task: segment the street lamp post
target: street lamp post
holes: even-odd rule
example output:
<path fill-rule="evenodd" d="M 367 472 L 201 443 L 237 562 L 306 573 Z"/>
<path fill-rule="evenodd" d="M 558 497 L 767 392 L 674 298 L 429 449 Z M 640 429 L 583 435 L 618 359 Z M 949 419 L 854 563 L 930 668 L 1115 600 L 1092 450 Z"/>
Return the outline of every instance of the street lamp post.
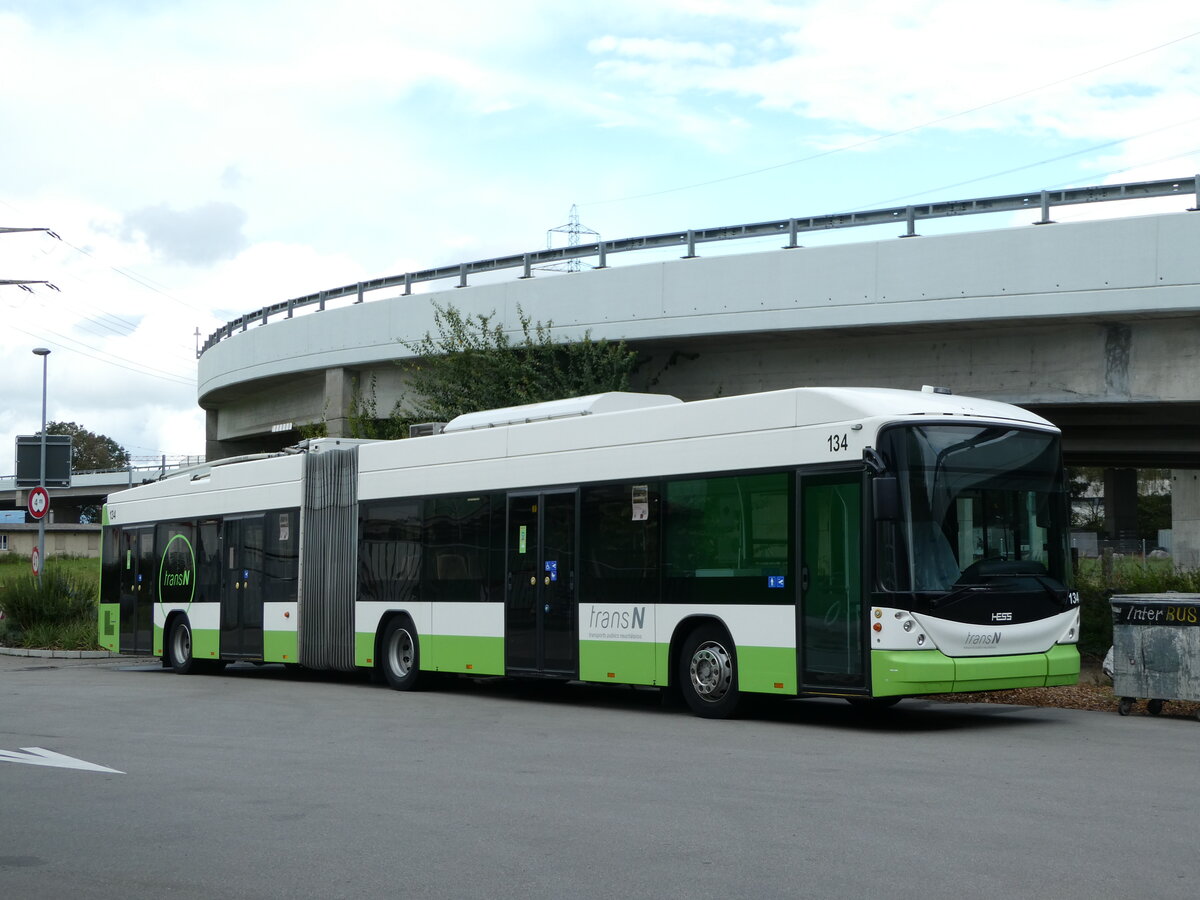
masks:
<path fill-rule="evenodd" d="M 43 364 L 41 428 L 40 435 L 40 455 L 39 484 L 43 491 L 46 487 L 46 422 L 47 400 L 47 372 L 48 356 L 51 352 L 48 348 L 40 347 L 31 351 L 42 358 Z M 49 510 L 39 520 L 38 545 L 38 585 L 40 590 L 42 585 L 42 572 L 45 566 L 45 528 Z"/>

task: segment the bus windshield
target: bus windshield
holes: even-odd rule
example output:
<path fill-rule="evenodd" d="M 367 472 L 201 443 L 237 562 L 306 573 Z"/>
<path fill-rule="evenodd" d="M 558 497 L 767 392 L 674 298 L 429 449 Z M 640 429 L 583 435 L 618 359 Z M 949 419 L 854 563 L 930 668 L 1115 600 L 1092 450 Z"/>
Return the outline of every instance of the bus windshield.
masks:
<path fill-rule="evenodd" d="M 894 526 L 886 539 L 881 533 L 881 554 L 881 578 L 884 589 L 942 593 L 965 585 L 991 581 L 1000 576 L 1048 576 L 1060 587 L 1070 583 L 1068 520 L 1058 435 L 998 425 L 931 424 L 890 429 L 880 444 L 898 475 L 902 513 L 898 529 Z"/>

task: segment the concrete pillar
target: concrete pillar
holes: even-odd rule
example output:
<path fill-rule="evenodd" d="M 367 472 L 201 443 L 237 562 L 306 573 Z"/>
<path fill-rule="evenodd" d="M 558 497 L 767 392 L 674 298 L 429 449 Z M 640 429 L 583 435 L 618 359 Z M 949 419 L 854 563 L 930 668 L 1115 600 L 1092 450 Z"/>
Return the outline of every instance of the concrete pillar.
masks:
<path fill-rule="evenodd" d="M 1200 470 L 1172 470 L 1172 557 L 1177 568 L 1192 569 L 1200 568 Z"/>
<path fill-rule="evenodd" d="M 1137 505 L 1138 493 L 1137 470 L 1130 468 L 1109 468 L 1104 471 L 1105 528 L 1109 540 L 1130 539 L 1137 537 Z"/>
<path fill-rule="evenodd" d="M 205 430 L 206 434 L 205 455 L 208 462 L 224 458 L 230 454 L 226 452 L 219 439 L 219 411 L 211 408 L 206 410 L 206 419 Z"/>
<path fill-rule="evenodd" d="M 357 372 L 341 367 L 327 369 L 325 373 L 324 414 L 328 437 L 347 437 L 349 428 L 348 416 L 352 400 Z"/>

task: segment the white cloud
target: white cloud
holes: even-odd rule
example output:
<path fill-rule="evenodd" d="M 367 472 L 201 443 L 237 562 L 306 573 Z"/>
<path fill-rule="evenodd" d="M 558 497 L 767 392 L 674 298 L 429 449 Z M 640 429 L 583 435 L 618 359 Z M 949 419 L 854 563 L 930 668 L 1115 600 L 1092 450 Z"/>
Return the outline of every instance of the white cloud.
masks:
<path fill-rule="evenodd" d="M 12 431 L 30 432 L 39 412 L 40 373 L 31 346 L 50 345 L 52 417 L 68 417 L 150 452 L 200 452 L 204 417 L 194 404 L 195 329 L 205 337 L 226 320 L 274 302 L 363 279 L 538 248 L 575 201 L 585 222 L 609 238 L 859 208 L 895 197 L 943 200 L 942 186 L 958 197 L 1013 192 L 1066 183 L 1189 175 L 1200 169 L 1200 39 L 1175 40 L 1197 29 L 1188 6 L 1166 1 L 1014 0 L 1001 6 L 948 0 L 815 0 L 798 3 L 763 0 L 615 0 L 601 8 L 547 1 L 414 3 L 208 0 L 160 4 L 116 0 L 103 4 L 10 3 L 0 15 L 0 60 L 17 78 L 0 79 L 1 170 L 13 175 L 0 193 L 0 225 L 51 226 L 68 245 L 42 235 L 0 236 L 0 277 L 48 278 L 63 290 L 0 288 L 0 350 L 7 369 L 0 410 Z M 0 431 L 0 475 L 12 439 Z"/>
<path fill-rule="evenodd" d="M 608 38 L 592 43 L 593 52 L 613 56 L 599 63 L 603 74 L 659 94 L 742 95 L 766 110 L 779 110 L 845 127 L 894 132 L 929 122 L 944 130 L 1013 130 L 1093 138 L 1127 134 L 1198 105 L 1200 82 L 1196 81 L 1197 39 L 1167 44 L 1195 29 L 1195 19 L 1186 7 L 1156 0 L 1135 6 L 1094 0 L 1056 3 L 1016 0 L 999 7 L 956 0 L 930 0 L 900 5 L 884 0 L 853 2 L 824 0 L 800 5 L 706 3 L 686 6 L 695 14 L 737 22 L 750 29 L 733 65 L 731 52 L 718 63 L 685 53 L 653 55 L 625 49 L 661 43 L 649 40 Z M 761 28 L 783 29 L 763 40 Z"/>
<path fill-rule="evenodd" d="M 720 66 L 728 66 L 734 55 L 734 47 L 726 42 L 711 44 L 695 41 L 675 41 L 658 38 L 619 38 L 610 35 L 588 42 L 588 51 L 595 54 L 613 53 L 621 57 L 636 58 L 669 63 L 690 63 L 697 62 Z"/>

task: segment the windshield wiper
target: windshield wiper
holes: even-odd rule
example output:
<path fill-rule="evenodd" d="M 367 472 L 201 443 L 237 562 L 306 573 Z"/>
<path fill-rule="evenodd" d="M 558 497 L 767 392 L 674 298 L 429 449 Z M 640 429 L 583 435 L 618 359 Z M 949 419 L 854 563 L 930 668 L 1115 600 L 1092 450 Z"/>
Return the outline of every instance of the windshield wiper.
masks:
<path fill-rule="evenodd" d="M 990 586 L 977 584 L 964 584 L 956 587 L 940 597 L 930 600 L 930 608 L 943 608 L 954 605 L 971 595 L 990 591 Z"/>

